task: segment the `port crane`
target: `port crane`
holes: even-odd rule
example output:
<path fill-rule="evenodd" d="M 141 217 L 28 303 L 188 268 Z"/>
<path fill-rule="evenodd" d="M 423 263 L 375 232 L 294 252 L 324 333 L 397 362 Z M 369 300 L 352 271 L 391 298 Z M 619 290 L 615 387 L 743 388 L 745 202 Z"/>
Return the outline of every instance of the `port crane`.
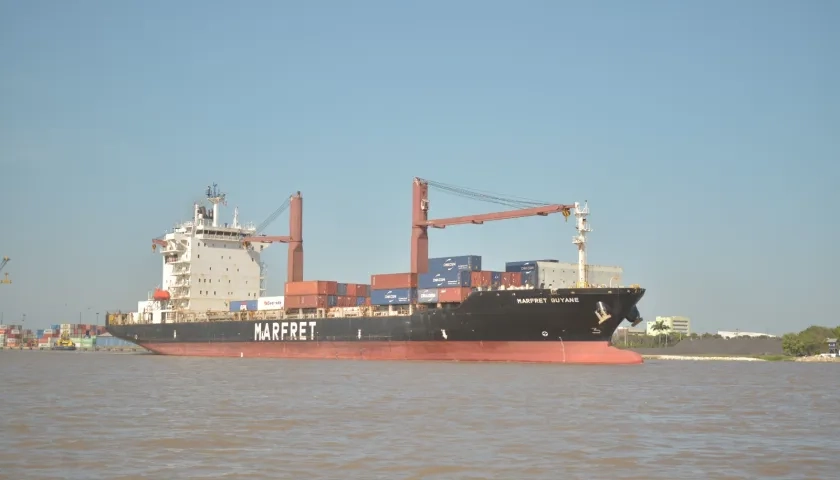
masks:
<path fill-rule="evenodd" d="M 0 260 L 0 273 L 11 259 L 8 257 L 3 257 L 1 262 Z M 9 275 L 7 271 L 5 274 L 4 272 L 4 277 L 1 281 L 0 279 L 0 284 L 11 284 L 12 282 L 9 278 L 8 279 Z"/>
<path fill-rule="evenodd" d="M 573 237 L 573 242 L 579 247 L 579 286 L 586 286 L 586 269 L 585 234 L 591 231 L 586 221 L 588 206 L 581 207 L 579 203 L 569 204 L 552 204 L 514 197 L 506 197 L 495 194 L 473 190 L 415 177 L 413 183 L 412 209 L 411 264 L 411 272 L 419 274 L 428 272 L 428 228 L 443 228 L 450 226 L 468 224 L 482 224 L 488 221 L 504 220 L 534 216 L 545 216 L 559 212 L 568 220 L 574 208 L 577 221 L 578 236 Z M 431 188 L 459 196 L 507 206 L 515 209 L 501 212 L 429 220 L 429 188 Z"/>
<path fill-rule="evenodd" d="M 240 240 L 244 248 L 250 248 L 253 243 L 288 243 L 287 282 L 303 281 L 303 251 L 302 228 L 302 197 L 300 191 L 292 195 L 279 207 L 260 224 L 252 234 L 242 236 Z M 290 209 L 289 230 L 290 234 L 286 236 L 268 236 L 261 233 L 287 209 Z M 217 185 L 207 186 L 206 196 L 213 206 L 213 226 L 217 225 L 218 211 L 218 204 L 226 204 L 226 195 L 218 190 Z M 152 249 L 155 250 L 157 246 L 166 247 L 165 234 L 152 239 Z M 238 228 L 238 211 L 234 212 L 234 226 Z"/>

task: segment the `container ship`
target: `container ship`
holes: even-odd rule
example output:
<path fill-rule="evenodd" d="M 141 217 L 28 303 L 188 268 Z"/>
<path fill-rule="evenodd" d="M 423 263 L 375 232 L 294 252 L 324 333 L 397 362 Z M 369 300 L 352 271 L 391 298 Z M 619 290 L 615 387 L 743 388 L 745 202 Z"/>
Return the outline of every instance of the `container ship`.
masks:
<path fill-rule="evenodd" d="M 193 204 L 193 218 L 152 241 L 152 248 L 162 255 L 163 283 L 138 304 L 137 312 L 107 312 L 106 329 L 112 335 L 162 355 L 326 359 L 531 362 L 579 364 L 642 364 L 641 355 L 611 346 L 612 334 L 625 319 L 635 326 L 642 321 L 637 305 L 646 290 L 637 285 L 620 286 L 620 268 L 587 265 L 588 204 L 548 204 L 498 196 L 417 178 L 413 180 L 411 254 L 410 272 L 371 274 L 369 284 L 303 279 L 303 205 L 300 191 L 293 195 L 261 225 L 241 225 L 235 208 L 231 224 L 219 222 L 219 205 L 226 205 L 226 197 L 215 184 L 206 190 L 207 204 Z M 484 270 L 480 255 L 428 258 L 428 229 L 556 213 L 575 219 L 578 263 L 571 264 L 552 259 L 507 262 L 503 271 Z M 515 208 L 502 212 L 434 220 L 428 217 L 430 187 Z M 274 243 L 288 244 L 287 279 L 283 296 L 265 297 L 265 269 L 260 254 Z M 287 208 L 289 212 L 289 236 L 268 236 L 262 231 Z"/>

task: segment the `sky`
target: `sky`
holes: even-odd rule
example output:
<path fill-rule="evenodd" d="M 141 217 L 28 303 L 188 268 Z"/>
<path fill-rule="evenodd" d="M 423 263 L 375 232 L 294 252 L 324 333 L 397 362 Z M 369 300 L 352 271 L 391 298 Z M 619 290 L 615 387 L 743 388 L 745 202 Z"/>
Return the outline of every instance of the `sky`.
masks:
<path fill-rule="evenodd" d="M 301 191 L 304 199 L 305 278 L 368 283 L 370 274 L 409 271 L 411 183 L 415 176 L 463 187 L 554 203 L 590 202 L 589 263 L 624 267 L 624 283 L 638 283 L 648 289 L 639 306 L 642 316 L 687 315 L 695 331 L 740 330 L 782 334 L 816 324 L 837 325 L 832 298 L 839 268 L 836 211 L 840 203 L 840 108 L 839 3 L 830 1 L 523 1 L 212 1 L 0 1 L 0 255 L 12 258 L 5 269 L 13 283 L 0 286 L 0 321 L 41 328 L 53 323 L 104 322 L 103 311 L 132 311 L 161 281 L 161 260 L 149 241 L 188 216 L 208 185 L 216 182 L 229 198 L 224 218 L 237 206 L 243 221 L 263 222 L 292 192 Z M 575 263 L 574 224 L 556 215 L 431 230 L 430 255 L 481 254 L 486 269 L 503 269 L 505 261 L 552 258 Z M 503 207 L 430 191 L 431 218 L 493 212 Z M 286 267 L 286 246 L 274 244 L 263 256 L 269 266 L 268 295 L 282 294 Z M 267 234 L 287 235 L 288 213 L 268 227 Z"/>

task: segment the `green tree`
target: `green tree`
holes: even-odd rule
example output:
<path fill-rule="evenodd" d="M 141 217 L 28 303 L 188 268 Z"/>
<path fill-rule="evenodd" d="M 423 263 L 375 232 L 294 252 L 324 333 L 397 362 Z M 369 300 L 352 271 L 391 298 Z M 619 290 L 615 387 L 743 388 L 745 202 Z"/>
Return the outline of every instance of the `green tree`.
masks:
<path fill-rule="evenodd" d="M 669 326 L 665 324 L 664 320 L 658 320 L 651 326 L 651 330 L 657 334 L 657 336 L 660 340 L 666 333 L 669 329 Z"/>
<path fill-rule="evenodd" d="M 789 333 L 782 336 L 782 344 L 783 350 L 787 355 L 796 356 L 803 356 L 807 355 L 805 345 L 800 338 L 798 334 Z"/>

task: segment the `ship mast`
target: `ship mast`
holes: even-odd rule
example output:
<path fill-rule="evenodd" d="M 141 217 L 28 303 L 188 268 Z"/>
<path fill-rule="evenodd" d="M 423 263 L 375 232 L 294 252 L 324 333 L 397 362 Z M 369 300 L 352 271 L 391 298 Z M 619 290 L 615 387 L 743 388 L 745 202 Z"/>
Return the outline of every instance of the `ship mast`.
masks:
<path fill-rule="evenodd" d="M 213 187 L 208 186 L 206 193 L 208 200 L 213 206 L 213 210 L 212 227 L 218 227 L 219 209 L 219 204 L 226 204 L 226 195 L 220 191 L 215 183 L 211 186 Z"/>
<path fill-rule="evenodd" d="M 586 264 L 586 234 L 592 231 L 587 222 L 586 218 L 589 214 L 588 203 L 587 201 L 581 209 L 579 202 L 574 202 L 574 214 L 576 218 L 576 229 L 579 234 L 573 237 L 573 243 L 577 245 L 579 253 L 578 266 L 579 275 L 578 276 L 578 288 L 588 287 L 587 279 Z"/>

